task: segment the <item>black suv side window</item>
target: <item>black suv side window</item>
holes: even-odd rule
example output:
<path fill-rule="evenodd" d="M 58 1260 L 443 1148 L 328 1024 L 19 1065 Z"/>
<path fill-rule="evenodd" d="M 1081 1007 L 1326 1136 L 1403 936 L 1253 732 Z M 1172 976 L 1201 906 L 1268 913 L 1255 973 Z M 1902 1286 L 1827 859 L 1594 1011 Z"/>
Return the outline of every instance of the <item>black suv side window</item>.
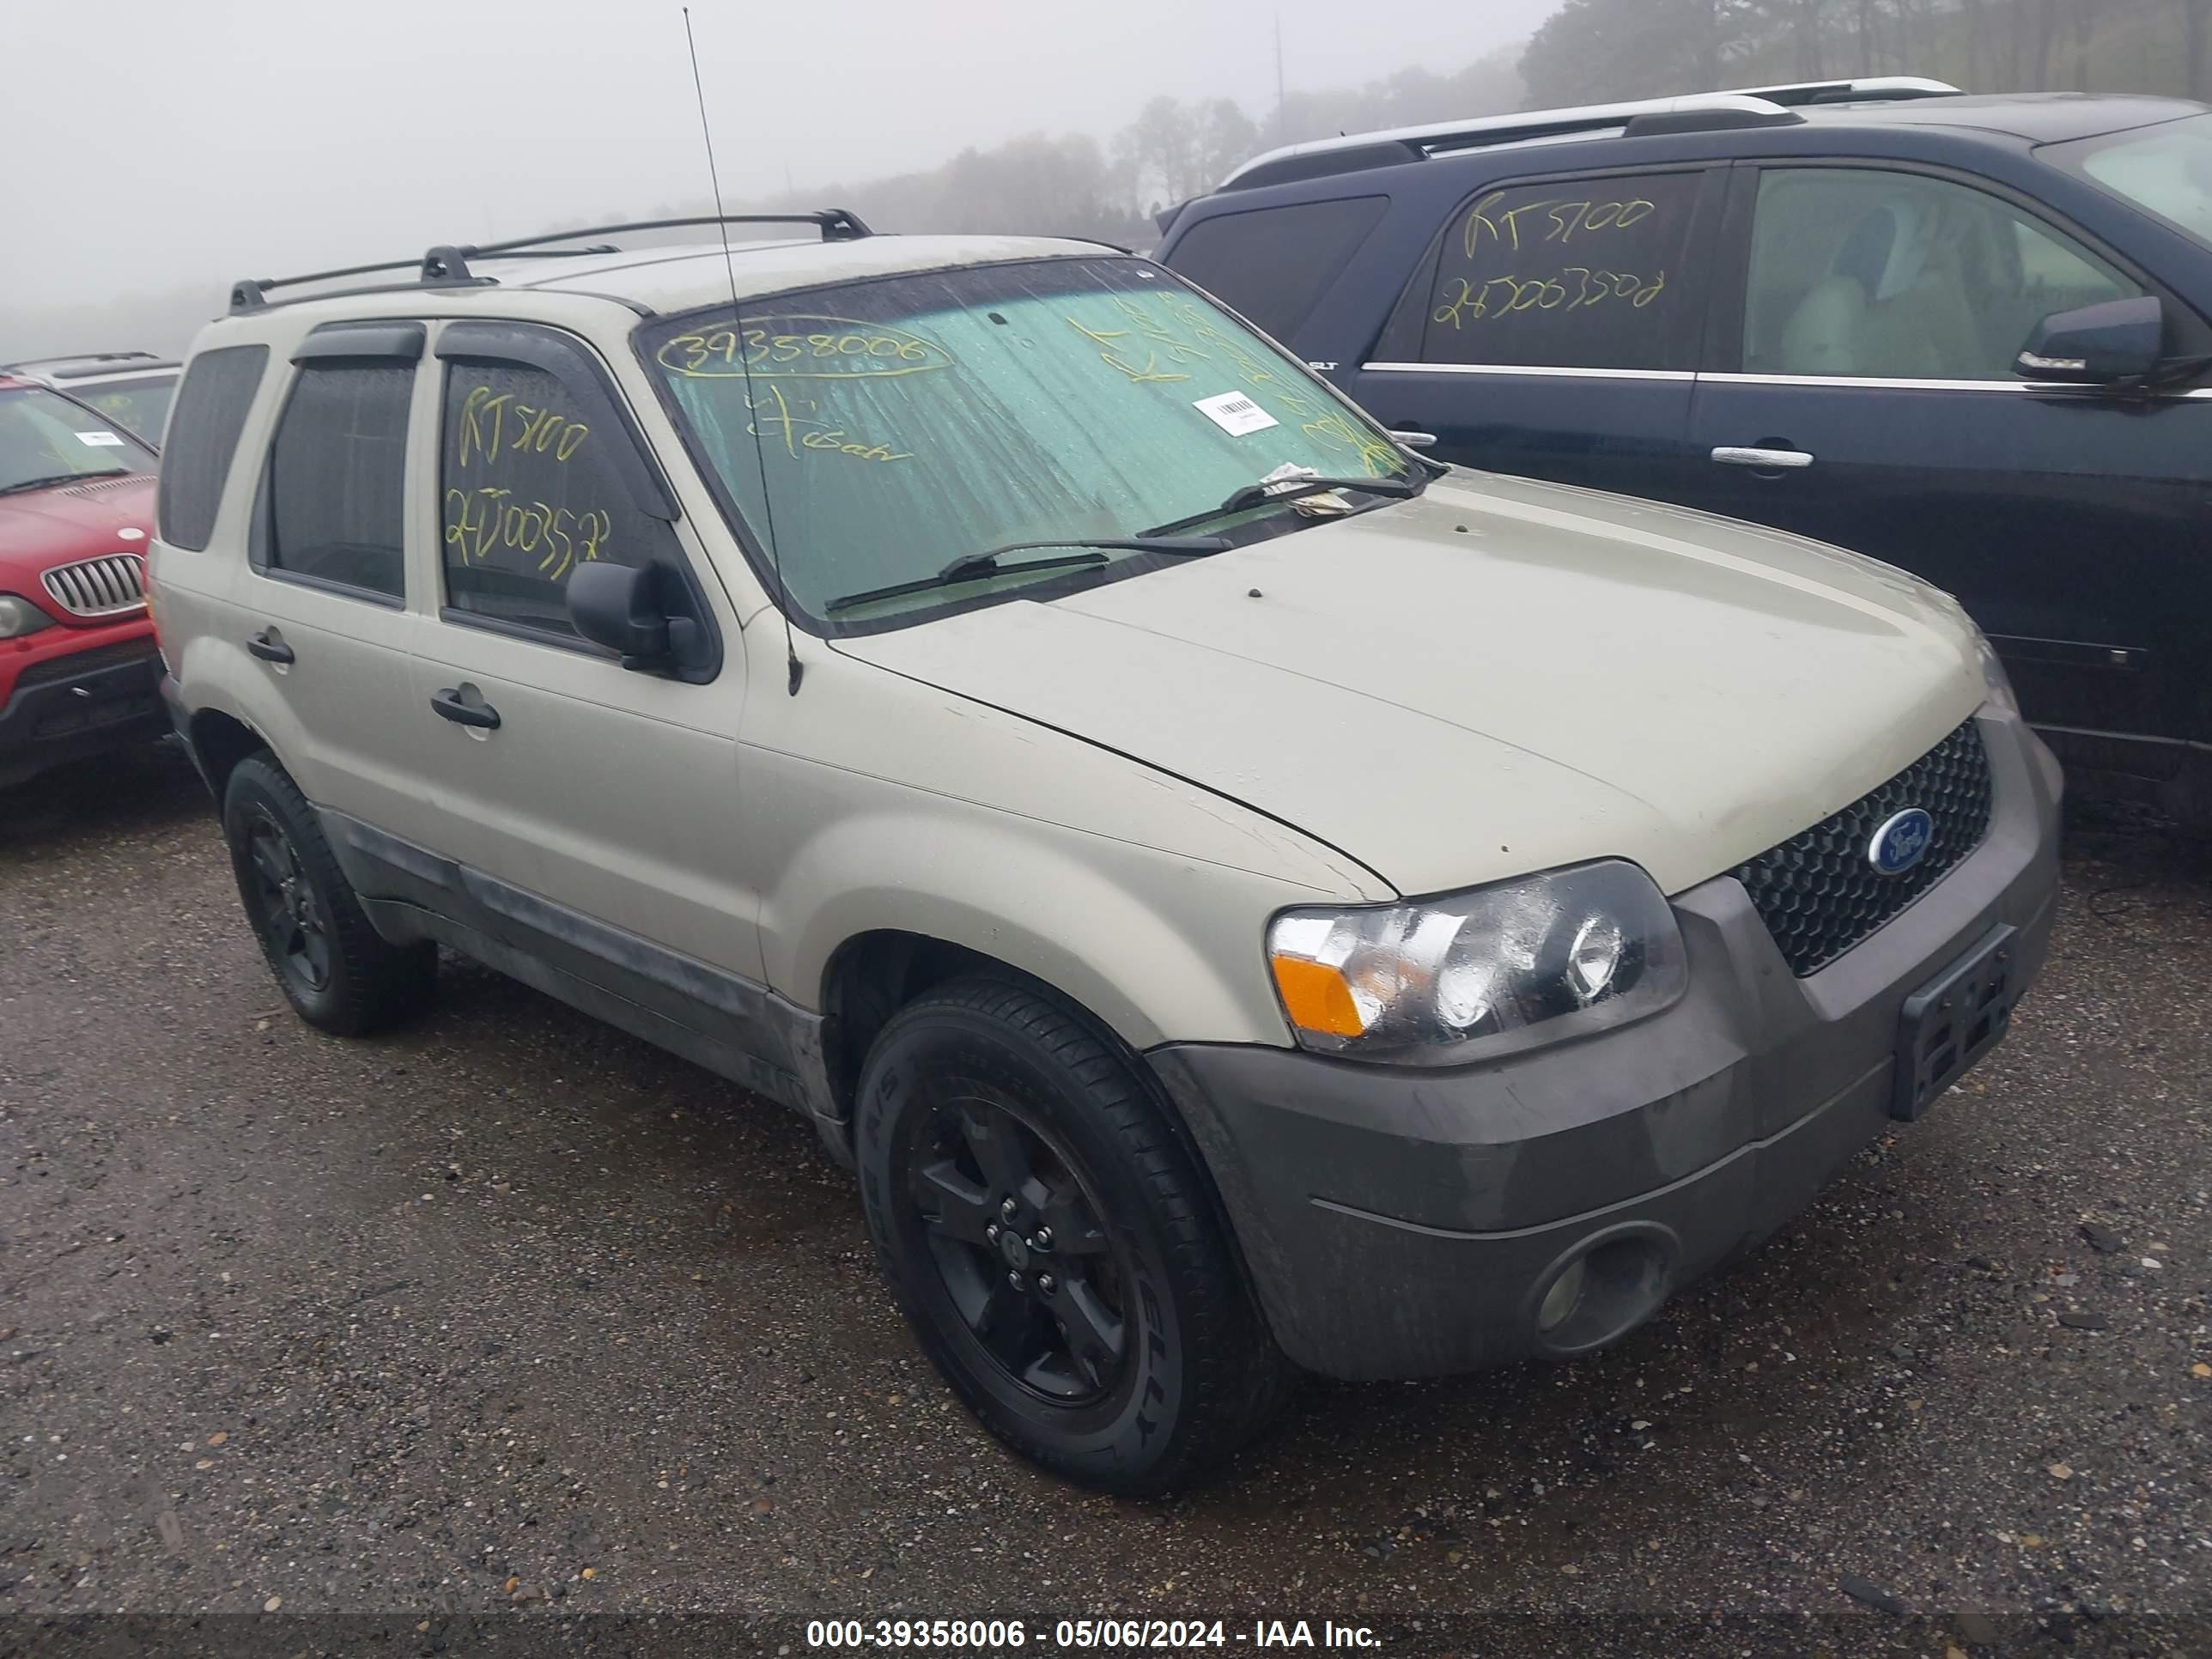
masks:
<path fill-rule="evenodd" d="M 270 356 L 268 346 L 253 344 L 206 350 L 194 359 L 178 392 L 176 430 L 166 446 L 159 475 L 157 520 L 162 538 L 173 546 L 199 551 L 207 547 L 244 424 Z"/>
<path fill-rule="evenodd" d="M 1742 367 L 1746 373 L 1792 376 L 2015 381 L 2014 358 L 2037 322 L 2057 311 L 2141 295 L 2142 288 L 2073 239 L 1984 191 L 1922 174 L 1863 167 L 1769 168 L 1759 174 L 1745 308 Z"/>
<path fill-rule="evenodd" d="M 1195 224 L 1175 246 L 1169 263 L 1178 273 L 1218 296 L 1278 340 L 1288 342 L 1388 208 L 1389 198 L 1376 195 L 1217 215 Z"/>
<path fill-rule="evenodd" d="M 437 349 L 446 362 L 439 483 L 445 601 L 449 617 L 575 641 L 566 604 L 566 582 L 578 565 L 592 561 L 641 567 L 659 560 L 680 569 L 684 562 L 657 478 L 641 489 L 639 443 L 581 349 L 552 330 L 484 324 L 450 325 Z"/>
<path fill-rule="evenodd" d="M 302 361 L 271 446 L 265 489 L 267 506 L 255 562 L 266 569 L 395 602 L 404 598 L 404 467 L 414 362 L 373 358 L 313 357 Z"/>
<path fill-rule="evenodd" d="M 1703 243 L 1692 240 L 1705 173 L 1692 170 L 1486 188 L 1459 205 L 1384 337 L 1380 356 L 1433 364 L 1653 371 L 1692 369 L 1705 296 Z"/>

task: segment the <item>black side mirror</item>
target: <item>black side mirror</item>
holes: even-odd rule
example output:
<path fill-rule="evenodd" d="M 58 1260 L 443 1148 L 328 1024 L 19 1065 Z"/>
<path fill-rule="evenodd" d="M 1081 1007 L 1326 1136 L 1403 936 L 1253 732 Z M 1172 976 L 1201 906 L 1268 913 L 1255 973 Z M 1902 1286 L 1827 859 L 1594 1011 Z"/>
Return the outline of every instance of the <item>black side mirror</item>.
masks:
<path fill-rule="evenodd" d="M 2034 329 L 2014 362 L 2015 373 L 2030 380 L 2083 385 L 2106 385 L 2146 379 L 2154 374 L 2161 362 L 2164 332 L 2161 301 L 2148 295 L 2083 307 L 2047 316 Z"/>
<path fill-rule="evenodd" d="M 670 624 L 661 600 L 657 571 L 652 565 L 635 567 L 587 560 L 574 566 L 566 586 L 567 607 L 574 626 L 581 637 L 620 653 L 625 667 L 654 667 L 665 665 L 670 655 Z"/>

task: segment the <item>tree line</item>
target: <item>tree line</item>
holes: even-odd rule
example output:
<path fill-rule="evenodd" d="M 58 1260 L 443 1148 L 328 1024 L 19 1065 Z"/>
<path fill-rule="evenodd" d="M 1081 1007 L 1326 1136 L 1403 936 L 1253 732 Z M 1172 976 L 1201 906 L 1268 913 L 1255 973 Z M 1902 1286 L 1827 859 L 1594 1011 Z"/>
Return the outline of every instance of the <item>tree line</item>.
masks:
<path fill-rule="evenodd" d="M 2061 90 L 2145 93 L 2203 99 L 2212 95 L 2212 0 L 1568 0 L 1533 36 L 1518 63 L 1527 101 L 1540 107 L 1760 83 L 1889 74 L 1914 74 L 1945 79 L 1974 91 Z"/>

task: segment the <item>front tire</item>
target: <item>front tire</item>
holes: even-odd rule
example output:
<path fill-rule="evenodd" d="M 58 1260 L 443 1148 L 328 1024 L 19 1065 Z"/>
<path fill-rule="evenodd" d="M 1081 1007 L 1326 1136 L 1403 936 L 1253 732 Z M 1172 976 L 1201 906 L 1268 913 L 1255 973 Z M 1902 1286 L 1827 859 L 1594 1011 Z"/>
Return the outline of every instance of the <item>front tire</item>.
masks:
<path fill-rule="evenodd" d="M 366 1036 L 416 1012 L 427 999 L 435 981 L 435 945 L 427 940 L 397 947 L 377 934 L 334 857 L 313 811 L 288 775 L 265 754 L 239 762 L 225 784 L 223 823 L 240 897 L 269 965 L 293 1008 L 311 1024 L 340 1036 Z"/>
<path fill-rule="evenodd" d="M 1131 1496 L 1172 1490 L 1231 1453 L 1261 1428 L 1283 1395 L 1289 1370 L 1248 1292 L 1200 1171 L 1129 1060 L 1080 1014 L 1045 994 L 1008 981 L 976 978 L 937 988 L 895 1015 L 875 1041 L 863 1069 L 855 1109 L 856 1148 L 867 1221 L 884 1274 L 926 1352 L 983 1425 L 1024 1456 L 1084 1485 Z"/>

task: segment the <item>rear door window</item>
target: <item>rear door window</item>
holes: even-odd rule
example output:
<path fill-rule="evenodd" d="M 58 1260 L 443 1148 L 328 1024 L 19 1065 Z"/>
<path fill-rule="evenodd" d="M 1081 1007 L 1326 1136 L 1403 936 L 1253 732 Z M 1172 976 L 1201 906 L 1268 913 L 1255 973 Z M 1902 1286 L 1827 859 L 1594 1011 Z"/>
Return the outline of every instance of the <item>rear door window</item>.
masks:
<path fill-rule="evenodd" d="M 1454 210 L 1437 246 L 1387 330 L 1382 355 L 1440 365 L 1633 371 L 1688 370 L 1693 368 L 1711 263 L 1705 240 L 1695 235 L 1705 173 L 1700 170 L 1486 187 Z"/>
<path fill-rule="evenodd" d="M 1190 281 L 1216 295 L 1278 340 L 1289 341 L 1388 209 L 1388 197 L 1369 196 L 1218 215 L 1201 221 L 1176 243 L 1165 263 Z"/>
<path fill-rule="evenodd" d="M 404 464 L 414 365 L 402 362 L 316 360 L 302 363 L 271 447 L 262 563 L 270 571 L 394 601 L 404 598 Z"/>

